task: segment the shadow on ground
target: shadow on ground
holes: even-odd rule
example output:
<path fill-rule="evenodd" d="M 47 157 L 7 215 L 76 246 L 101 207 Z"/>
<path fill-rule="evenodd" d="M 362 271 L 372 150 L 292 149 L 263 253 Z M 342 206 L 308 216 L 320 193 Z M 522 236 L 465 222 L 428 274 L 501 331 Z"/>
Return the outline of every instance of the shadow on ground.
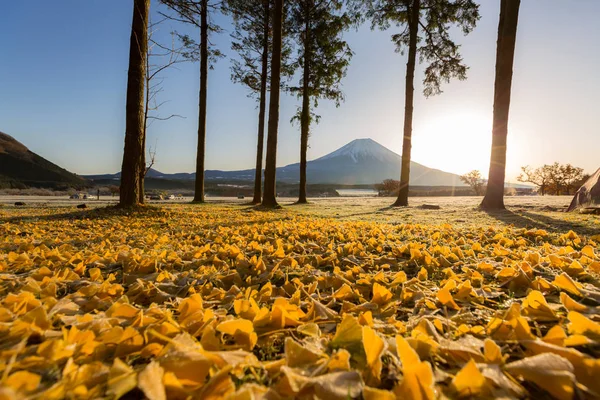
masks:
<path fill-rule="evenodd" d="M 569 230 L 573 230 L 577 233 L 586 234 L 591 234 L 598 233 L 597 230 L 574 221 L 569 221 L 552 217 L 553 216 L 527 211 L 512 211 L 507 209 L 500 211 L 482 211 L 491 217 L 501 222 L 521 228 L 530 228 L 542 229 L 553 232 L 565 232 Z"/>

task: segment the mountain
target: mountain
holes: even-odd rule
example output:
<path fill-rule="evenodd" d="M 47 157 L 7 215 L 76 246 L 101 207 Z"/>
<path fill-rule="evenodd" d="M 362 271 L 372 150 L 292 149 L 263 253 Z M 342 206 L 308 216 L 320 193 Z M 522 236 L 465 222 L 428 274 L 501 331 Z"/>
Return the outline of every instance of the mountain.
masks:
<path fill-rule="evenodd" d="M 386 179 L 393 179 L 398 180 L 400 176 L 401 156 L 397 154 L 371 139 L 356 139 L 335 151 L 317 159 L 307 163 L 307 178 L 310 183 L 365 184 L 379 183 Z M 424 166 L 415 162 L 411 162 L 410 184 L 420 186 L 462 186 L 458 175 L 453 174 Z M 298 181 L 299 171 L 299 164 L 292 164 L 277 170 L 278 180 Z"/>
<path fill-rule="evenodd" d="M 17 188 L 32 187 L 58 188 L 75 187 L 79 188 L 86 186 L 89 182 L 82 178 L 54 164 L 29 150 L 26 146 L 7 134 L 0 132 L 0 187 L 13 187 Z"/>
<path fill-rule="evenodd" d="M 307 179 L 310 184 L 341 184 L 348 185 L 371 184 L 379 183 L 386 179 L 394 179 L 398 180 L 400 176 L 401 156 L 397 154 L 371 139 L 356 139 L 337 150 L 307 163 Z M 464 186 L 457 175 L 438 170 L 432 169 L 415 162 L 411 162 L 410 184 L 417 186 Z M 235 171 L 205 170 L 206 180 L 220 180 L 253 181 L 255 173 L 253 169 Z M 277 168 L 277 182 L 294 183 L 299 182 L 299 163 Z M 195 179 L 195 173 L 187 173 L 167 174 L 151 169 L 147 177 L 180 180 Z M 87 176 L 91 179 L 118 179 L 121 174 Z"/>

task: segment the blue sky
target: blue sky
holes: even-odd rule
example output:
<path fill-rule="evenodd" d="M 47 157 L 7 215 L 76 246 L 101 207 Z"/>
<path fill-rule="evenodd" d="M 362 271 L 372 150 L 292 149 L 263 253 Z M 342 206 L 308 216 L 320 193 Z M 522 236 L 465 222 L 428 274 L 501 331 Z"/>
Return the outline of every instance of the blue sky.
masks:
<path fill-rule="evenodd" d="M 78 174 L 117 172 L 121 166 L 125 119 L 125 97 L 132 0 L 32 0 L 4 2 L 0 16 L 0 130 L 17 138 L 36 153 Z M 510 121 L 507 178 L 514 181 L 521 165 L 539 165 L 556 161 L 582 166 L 590 173 L 599 167 L 600 131 L 599 95 L 600 81 L 597 72 L 600 61 L 600 0 L 526 0 L 521 3 Z M 465 62 L 469 65 L 468 80 L 445 85 L 443 94 L 426 100 L 421 93 L 422 65 L 417 72 L 413 142 L 413 161 L 458 174 L 479 168 L 487 176 L 491 138 L 492 101 L 499 0 L 480 0 L 482 18 L 474 32 L 466 37 L 455 31 Z M 404 103 L 405 56 L 395 53 L 389 36 L 396 31 L 378 32 L 367 26 L 344 34 L 355 54 L 343 84 L 346 101 L 338 108 L 324 100 L 317 111 L 323 120 L 311 130 L 309 160 L 330 152 L 356 138 L 370 137 L 400 154 Z M 257 119 L 256 102 L 248 97 L 245 88 L 230 82 L 230 59 L 221 59 L 209 73 L 207 169 L 249 169 L 254 165 Z M 164 172 L 192 172 L 195 166 L 199 64 L 185 63 L 165 73 L 162 115 L 177 113 L 187 118 L 154 123 L 150 128 L 148 142 L 157 148 L 156 168 Z M 282 96 L 278 166 L 299 161 L 299 126 L 288 123 L 299 103 L 295 97 Z M 231 57 L 228 31 L 211 38 L 215 45 Z M 168 22 L 157 33 L 159 40 L 170 42 L 169 32 L 180 27 Z M 226 31 L 232 29 L 225 17 L 216 18 Z M 153 14 L 160 8 L 153 0 Z"/>

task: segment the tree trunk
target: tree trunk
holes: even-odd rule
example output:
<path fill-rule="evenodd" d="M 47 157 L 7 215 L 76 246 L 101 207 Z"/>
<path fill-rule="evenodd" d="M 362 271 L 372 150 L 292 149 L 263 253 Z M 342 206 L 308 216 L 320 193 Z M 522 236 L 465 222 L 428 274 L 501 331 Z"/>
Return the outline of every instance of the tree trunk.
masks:
<path fill-rule="evenodd" d="M 126 108 L 126 126 L 124 150 L 121 174 L 120 197 L 120 207 L 133 207 L 139 205 L 140 172 L 143 168 L 144 120 L 144 93 L 146 70 L 146 62 L 148 43 L 147 35 L 150 0 L 134 0 L 131 37 L 130 38 L 130 48 Z"/>
<path fill-rule="evenodd" d="M 255 180 L 253 204 L 258 204 L 261 202 L 262 188 L 262 166 L 264 143 L 265 117 L 268 70 L 269 41 L 270 25 L 270 8 L 269 6 L 270 0 L 263 0 L 265 9 L 263 39 L 263 47 L 261 71 L 261 86 L 260 91 L 259 114 L 258 137 L 256 163 Z"/>
<path fill-rule="evenodd" d="M 300 157 L 300 172 L 299 195 L 298 204 L 307 204 L 306 182 L 307 184 L 307 154 L 309 134 L 310 124 L 310 95 L 309 91 L 311 50 L 310 45 L 310 1 L 306 4 L 305 26 L 303 76 L 303 96 L 301 116 L 301 134 Z"/>
<path fill-rule="evenodd" d="M 413 0 L 410 10 L 409 33 L 409 48 L 406 75 L 405 88 L 405 103 L 404 130 L 402 151 L 401 168 L 400 186 L 397 199 L 393 206 L 408 206 L 408 198 L 410 173 L 412 129 L 414 94 L 414 76 L 416 61 L 418 30 L 420 14 L 420 0 Z"/>
<path fill-rule="evenodd" d="M 265 176 L 264 193 L 262 205 L 266 207 L 270 207 L 274 208 L 278 206 L 276 199 L 276 160 L 279 113 L 280 85 L 282 37 L 283 0 L 275 0 L 273 19 L 273 49 L 271 63 L 270 98 L 269 111 L 266 166 L 265 169 Z"/>
<path fill-rule="evenodd" d="M 201 8 L 200 49 L 200 81 L 199 104 L 198 133 L 197 155 L 196 168 L 195 191 L 193 202 L 204 202 L 205 198 L 204 193 L 204 176 L 205 154 L 206 132 L 206 116 L 207 94 L 208 55 L 208 0 L 202 0 Z"/>
<path fill-rule="evenodd" d="M 485 196 L 481 204 L 482 209 L 505 209 L 503 200 L 504 190 L 508 125 L 514 55 L 520 0 L 501 0 L 501 8 L 499 21 L 497 47 L 494 95 L 492 141 L 491 155 L 487 189 Z"/>

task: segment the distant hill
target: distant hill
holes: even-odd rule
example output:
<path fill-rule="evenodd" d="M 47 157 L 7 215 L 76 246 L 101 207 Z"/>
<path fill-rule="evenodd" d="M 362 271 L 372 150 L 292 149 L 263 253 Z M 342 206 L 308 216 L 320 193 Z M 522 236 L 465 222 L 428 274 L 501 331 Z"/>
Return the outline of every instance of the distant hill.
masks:
<path fill-rule="evenodd" d="M 382 182 L 385 179 L 400 179 L 401 156 L 397 154 L 371 139 L 357 139 L 329 154 L 308 162 L 307 167 L 308 183 L 313 184 L 368 185 Z M 410 184 L 420 186 L 464 186 L 458 175 L 427 167 L 415 162 L 411 162 Z M 234 171 L 206 170 L 205 175 L 207 181 L 254 181 L 254 169 Z M 277 182 L 294 183 L 299 182 L 299 163 L 277 168 Z M 184 173 L 168 174 L 152 169 L 148 173 L 149 178 L 176 180 L 195 180 L 195 173 Z M 91 175 L 86 177 L 93 180 L 119 180 L 120 173 L 115 174 Z"/>
<path fill-rule="evenodd" d="M 11 188 L 39 187 L 57 189 L 71 187 L 79 188 L 87 186 L 88 182 L 83 178 L 68 171 L 32 152 L 24 145 L 9 135 L 4 133 L 0 132 L 0 187 Z"/>

